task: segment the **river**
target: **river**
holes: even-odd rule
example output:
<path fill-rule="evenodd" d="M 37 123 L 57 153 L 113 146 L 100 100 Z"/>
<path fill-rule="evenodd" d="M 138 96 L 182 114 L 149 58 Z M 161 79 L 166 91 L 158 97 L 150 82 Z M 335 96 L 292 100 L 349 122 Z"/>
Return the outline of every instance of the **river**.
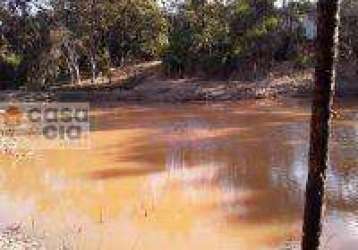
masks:
<path fill-rule="evenodd" d="M 199 250 L 240 249 L 244 250 L 287 249 L 298 249 L 301 233 L 304 192 L 306 182 L 310 109 L 309 100 L 294 100 L 272 101 L 265 100 L 216 103 L 168 104 L 135 104 L 113 103 L 91 106 L 91 121 L 90 148 L 82 150 L 75 149 L 43 150 L 34 152 L 17 161 L 13 155 L 0 154 L 0 229 L 20 223 L 28 232 L 42 240 L 47 249 L 122 250 L 142 249 Z M 340 118 L 333 121 L 333 126 L 327 184 L 327 200 L 323 224 L 322 249 L 356 249 L 358 236 L 358 100 L 338 100 L 336 106 L 340 111 Z"/>

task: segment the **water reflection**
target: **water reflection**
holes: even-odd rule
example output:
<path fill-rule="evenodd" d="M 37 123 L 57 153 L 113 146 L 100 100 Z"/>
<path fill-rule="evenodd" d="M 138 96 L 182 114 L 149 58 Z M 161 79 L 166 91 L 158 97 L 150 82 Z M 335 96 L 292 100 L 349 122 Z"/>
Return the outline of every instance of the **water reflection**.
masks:
<path fill-rule="evenodd" d="M 91 137 L 93 148 L 88 151 L 40 151 L 30 159 L 14 166 L 8 167 L 13 160 L 10 156 L 1 155 L 0 162 L 1 191 L 0 224 L 4 227 L 14 222 L 22 222 L 25 226 L 36 220 L 37 226 L 33 233 L 40 233 L 52 250 L 64 241 L 72 249 L 157 249 L 158 245 L 166 249 L 276 249 L 297 243 L 300 238 L 301 223 L 307 167 L 309 106 L 307 99 L 296 102 L 249 101 L 237 103 L 169 105 L 132 105 L 116 104 L 94 108 L 91 117 L 92 130 Z M 358 134 L 356 101 L 341 104 L 346 117 L 334 122 L 328 182 L 327 209 L 325 220 L 324 242 L 338 250 L 343 245 L 351 245 L 357 238 L 358 199 L 357 146 Z"/>

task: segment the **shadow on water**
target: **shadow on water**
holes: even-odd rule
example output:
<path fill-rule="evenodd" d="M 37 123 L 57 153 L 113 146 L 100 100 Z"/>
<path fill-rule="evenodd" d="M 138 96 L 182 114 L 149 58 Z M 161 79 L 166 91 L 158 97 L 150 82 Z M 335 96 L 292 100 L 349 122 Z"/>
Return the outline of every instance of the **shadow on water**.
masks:
<path fill-rule="evenodd" d="M 237 221 L 249 223 L 263 223 L 275 220 L 281 220 L 292 221 L 300 218 L 302 207 L 302 187 L 296 188 L 304 180 L 297 179 L 291 168 L 292 162 L 299 161 L 302 153 L 306 148 L 287 143 L 288 141 L 307 140 L 307 127 L 305 123 L 306 115 L 292 115 L 286 110 L 273 115 L 268 111 L 262 112 L 262 117 L 256 119 L 254 110 L 249 114 L 230 109 L 220 116 L 215 111 L 208 115 L 204 111 L 201 115 L 171 114 L 170 121 L 165 112 L 157 113 L 138 125 L 147 129 L 154 125 L 157 129 L 151 136 L 137 137 L 125 144 L 128 150 L 123 154 L 119 151 L 114 151 L 109 154 L 104 150 L 104 154 L 115 162 L 119 163 L 128 162 L 140 162 L 142 166 L 166 166 L 162 169 L 157 167 L 146 167 L 127 169 L 123 170 L 119 167 L 114 169 L 96 171 L 89 174 L 92 178 L 120 178 L 124 176 L 150 175 L 160 173 L 175 173 L 190 172 L 195 176 L 197 168 L 205 168 L 205 174 L 200 173 L 190 181 L 184 176 L 182 180 L 188 188 L 194 187 L 199 190 L 219 189 L 221 193 L 230 195 L 249 189 L 250 196 L 244 198 L 235 196 L 228 200 L 224 197 L 218 207 L 225 212 L 228 224 Z M 115 145 L 110 147 L 121 149 L 121 144 Z M 287 121 L 287 117 L 281 117 L 284 113 L 293 121 Z M 161 124 L 153 123 L 156 118 Z M 300 162 L 296 163 L 297 167 L 302 167 Z"/>
<path fill-rule="evenodd" d="M 109 127 L 98 127 L 93 130 L 150 129 L 156 130 L 150 136 L 138 137 L 127 143 L 128 151 L 124 154 L 115 151 L 110 154 L 106 153 L 106 157 L 112 158 L 114 162 L 139 162 L 146 167 L 125 169 L 117 168 L 92 172 L 88 175 L 94 179 L 119 178 L 187 170 L 195 172 L 195 168 L 203 167 L 214 174 L 200 177 L 187 184 L 203 190 L 213 186 L 220 189 L 222 193 L 234 193 L 243 190 L 250 190 L 253 194 L 243 200 L 240 196 L 227 201 L 223 200 L 220 205 L 226 211 L 228 220 L 233 223 L 237 220 L 255 223 L 280 219 L 295 220 L 301 217 L 307 168 L 308 136 L 308 124 L 309 116 L 305 111 L 285 108 L 272 110 L 270 105 L 257 108 L 240 110 L 240 106 L 229 104 L 227 106 L 217 105 L 200 106 L 190 105 L 184 109 L 168 106 L 153 106 L 149 108 L 131 107 L 121 114 L 121 108 L 115 109 L 113 113 L 105 112 L 94 118 L 100 121 L 112 120 L 116 125 L 111 127 L 111 122 L 103 122 Z M 337 186 L 347 182 L 340 171 L 335 171 L 336 163 L 343 160 L 333 157 L 330 175 L 338 177 L 329 185 L 334 186 L 329 189 L 328 204 L 334 208 L 343 207 L 357 207 L 353 199 L 348 199 L 348 203 L 342 202 L 342 198 L 332 194 L 341 188 Z M 343 137 L 350 138 L 356 138 L 350 135 L 344 137 L 344 133 L 354 133 L 351 128 L 337 127 L 333 133 L 333 140 L 340 145 Z M 333 149 L 333 155 L 343 149 L 339 146 Z M 111 148 L 119 148 L 124 145 L 112 144 Z M 340 154 L 351 154 L 345 149 Z M 113 119 L 118 114 L 118 119 Z M 120 117 L 125 116 L 125 121 Z M 188 113 L 186 108 L 191 109 Z"/>
<path fill-rule="evenodd" d="M 96 180 L 100 180 L 114 178 L 120 178 L 131 177 L 142 176 L 159 172 L 163 171 L 163 169 L 152 169 L 140 168 L 136 168 L 120 169 L 114 168 L 112 169 L 108 169 L 100 170 L 92 172 L 89 174 L 89 178 Z"/>
<path fill-rule="evenodd" d="M 23 168 L 20 174 L 15 168 L 1 168 L 4 192 L 20 200 L 34 198 L 33 203 L 42 208 L 47 215 L 60 226 L 62 217 L 72 210 L 103 221 L 103 216 L 114 225 L 118 225 L 122 228 L 149 228 L 146 234 L 155 233 L 174 231 L 197 232 L 196 222 L 200 225 L 199 235 L 203 235 L 203 230 L 210 230 L 210 237 L 218 236 L 218 231 L 234 233 L 233 239 L 219 240 L 237 247 L 237 238 L 248 240 L 250 246 L 257 243 L 257 249 L 261 249 L 269 241 L 274 248 L 293 235 L 299 238 L 307 173 L 309 121 L 308 104 L 282 104 L 259 102 L 239 102 L 241 103 L 167 105 L 128 105 L 120 104 L 102 108 L 94 107 L 91 117 L 92 126 L 91 137 L 93 147 L 86 151 L 44 152 L 42 160 L 30 164 L 32 168 Z M 358 227 L 353 223 L 358 217 L 358 175 L 357 164 L 358 146 L 357 108 L 353 105 L 342 106 L 342 111 L 348 114 L 345 119 L 334 121 L 333 128 L 330 165 L 328 173 L 327 202 L 327 216 L 335 234 L 347 240 L 348 231 L 334 231 L 336 225 L 341 222 L 358 232 Z M 53 210 L 62 215 L 57 218 L 50 217 Z M 118 235 L 116 229 L 110 229 Z M 63 201 L 58 204 L 59 197 Z"/>

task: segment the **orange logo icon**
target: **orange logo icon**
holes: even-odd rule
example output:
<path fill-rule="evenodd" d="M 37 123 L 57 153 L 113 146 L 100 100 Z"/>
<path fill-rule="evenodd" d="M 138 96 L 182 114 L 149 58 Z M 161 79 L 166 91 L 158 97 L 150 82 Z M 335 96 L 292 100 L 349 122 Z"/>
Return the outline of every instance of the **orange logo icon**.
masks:
<path fill-rule="evenodd" d="M 17 126 L 21 124 L 24 114 L 21 110 L 21 109 L 17 107 L 12 105 L 7 108 L 3 114 L 1 114 L 3 117 L 4 124 L 10 126 Z"/>

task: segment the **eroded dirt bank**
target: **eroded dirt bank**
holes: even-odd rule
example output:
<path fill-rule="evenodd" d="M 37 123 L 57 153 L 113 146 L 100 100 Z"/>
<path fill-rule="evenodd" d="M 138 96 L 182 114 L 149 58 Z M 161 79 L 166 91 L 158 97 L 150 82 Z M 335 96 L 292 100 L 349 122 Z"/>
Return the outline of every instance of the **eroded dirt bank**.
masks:
<path fill-rule="evenodd" d="M 271 73 L 262 79 L 253 81 L 225 80 L 214 80 L 210 78 L 188 77 L 177 78 L 175 79 L 163 76 L 160 69 L 160 62 L 150 62 L 133 66 L 128 69 L 118 69 L 113 73 L 111 81 L 108 79 L 98 79 L 97 83 L 92 85 L 90 81 L 84 81 L 79 85 L 73 85 L 69 84 L 55 87 L 51 87 L 46 90 L 41 92 L 15 91 L 2 92 L 0 95 L 0 101 L 14 100 L 31 102 L 32 101 L 80 101 L 99 102 L 108 101 L 139 102 L 178 102 L 201 101 L 221 101 L 286 97 L 295 97 L 310 96 L 313 88 L 313 69 L 297 70 L 291 65 L 279 65 L 274 68 Z M 342 96 L 353 95 L 358 95 L 358 86 L 354 80 L 350 79 L 339 79 L 337 86 L 336 95 Z"/>

